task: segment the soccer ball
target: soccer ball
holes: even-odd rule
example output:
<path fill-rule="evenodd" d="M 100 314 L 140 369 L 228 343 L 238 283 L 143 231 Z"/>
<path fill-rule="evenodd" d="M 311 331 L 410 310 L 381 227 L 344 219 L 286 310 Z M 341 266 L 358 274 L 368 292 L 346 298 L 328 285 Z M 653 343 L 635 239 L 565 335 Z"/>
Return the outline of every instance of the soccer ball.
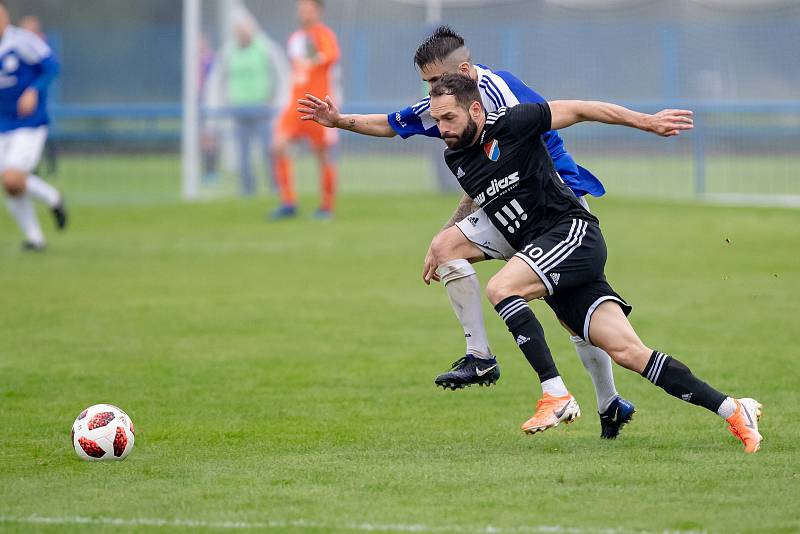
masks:
<path fill-rule="evenodd" d="M 116 406 L 108 404 L 98 404 L 89 407 L 81 412 L 72 426 L 71 438 L 73 447 L 76 453 L 81 459 L 90 461 L 101 460 L 122 460 L 132 451 L 134 444 L 134 428 L 130 417 L 122 410 Z"/>

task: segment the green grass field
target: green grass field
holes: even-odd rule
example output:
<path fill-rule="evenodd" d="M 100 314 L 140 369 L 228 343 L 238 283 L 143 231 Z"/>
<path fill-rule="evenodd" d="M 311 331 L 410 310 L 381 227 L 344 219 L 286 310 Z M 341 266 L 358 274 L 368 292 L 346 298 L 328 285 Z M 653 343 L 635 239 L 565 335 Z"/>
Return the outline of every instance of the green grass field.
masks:
<path fill-rule="evenodd" d="M 0 531 L 109 531 L 245 529 L 296 532 L 675 532 L 795 532 L 800 530 L 800 444 L 797 359 L 800 210 L 742 209 L 625 200 L 612 196 L 594 201 L 609 247 L 608 278 L 635 307 L 631 320 L 645 342 L 680 357 L 701 377 L 734 396 L 754 396 L 765 405 L 763 451 L 749 457 L 716 416 L 670 397 L 635 374 L 616 367 L 619 391 L 637 404 L 639 414 L 616 442 L 601 442 L 591 384 L 567 338 L 545 306 L 535 303 L 564 378 L 585 412 L 579 422 L 532 437 L 517 428 L 532 413 L 539 392 L 535 379 L 500 319 L 485 305 L 487 328 L 504 373 L 496 387 L 444 392 L 433 387 L 433 377 L 461 355 L 464 340 L 441 287 L 425 287 L 418 277 L 428 240 L 452 210 L 457 198 L 417 192 L 343 196 L 336 222 L 320 223 L 307 217 L 281 224 L 265 223 L 265 199 L 182 204 L 136 198 L 152 175 L 141 168 L 124 186 L 99 187 L 108 172 L 84 165 L 58 180 L 71 193 L 73 224 L 65 235 L 55 235 L 44 218 L 51 245 L 45 254 L 22 254 L 16 230 L 7 216 L 0 217 Z M 70 426 L 83 407 L 107 401 L 125 408 L 137 426 L 136 448 L 125 462 L 114 464 L 82 463 L 68 445 Z M 501 266 L 495 261 L 478 267 L 483 283 Z M 315 198 L 303 197 L 308 214 Z"/>

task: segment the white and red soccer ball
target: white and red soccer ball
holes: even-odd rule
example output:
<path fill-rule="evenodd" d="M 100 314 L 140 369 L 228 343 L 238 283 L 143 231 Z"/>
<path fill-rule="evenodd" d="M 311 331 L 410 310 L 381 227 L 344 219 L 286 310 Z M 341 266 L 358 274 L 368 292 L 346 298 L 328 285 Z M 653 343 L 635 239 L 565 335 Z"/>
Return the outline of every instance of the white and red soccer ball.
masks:
<path fill-rule="evenodd" d="M 71 439 L 74 450 L 81 459 L 91 461 L 102 460 L 106 461 L 123 460 L 132 450 L 134 446 L 134 426 L 129 416 L 122 410 L 114 405 L 104 404 L 96 404 L 80 412 L 72 427 Z"/>

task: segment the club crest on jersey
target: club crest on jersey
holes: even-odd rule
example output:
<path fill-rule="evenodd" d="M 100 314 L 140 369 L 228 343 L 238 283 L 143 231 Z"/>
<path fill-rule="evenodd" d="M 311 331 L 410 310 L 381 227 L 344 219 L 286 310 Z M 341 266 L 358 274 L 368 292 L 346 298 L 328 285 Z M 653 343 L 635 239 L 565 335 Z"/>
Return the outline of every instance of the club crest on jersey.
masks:
<path fill-rule="evenodd" d="M 487 156 L 490 160 L 494 162 L 498 161 L 500 154 L 499 144 L 497 140 L 492 140 L 484 144 L 484 150 Z"/>

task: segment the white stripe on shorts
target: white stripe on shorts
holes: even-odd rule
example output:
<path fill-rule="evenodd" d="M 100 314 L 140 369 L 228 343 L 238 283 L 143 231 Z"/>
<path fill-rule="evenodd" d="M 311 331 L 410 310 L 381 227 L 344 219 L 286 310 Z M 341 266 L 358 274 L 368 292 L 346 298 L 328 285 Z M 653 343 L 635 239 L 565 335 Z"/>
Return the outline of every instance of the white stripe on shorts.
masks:
<path fill-rule="evenodd" d="M 572 225 L 565 239 L 560 242 L 552 248 L 552 249 L 536 260 L 537 264 L 546 260 L 554 254 L 569 242 L 572 240 L 574 231 L 578 221 L 577 219 L 572 219 Z"/>
<path fill-rule="evenodd" d="M 579 221 L 579 225 L 581 227 L 576 233 L 577 242 L 573 239 L 572 247 L 567 250 L 558 258 L 552 257 L 547 265 L 541 265 L 543 272 L 547 273 L 562 262 L 578 248 L 582 244 L 582 240 L 586 233 L 589 224 L 585 221 Z"/>

